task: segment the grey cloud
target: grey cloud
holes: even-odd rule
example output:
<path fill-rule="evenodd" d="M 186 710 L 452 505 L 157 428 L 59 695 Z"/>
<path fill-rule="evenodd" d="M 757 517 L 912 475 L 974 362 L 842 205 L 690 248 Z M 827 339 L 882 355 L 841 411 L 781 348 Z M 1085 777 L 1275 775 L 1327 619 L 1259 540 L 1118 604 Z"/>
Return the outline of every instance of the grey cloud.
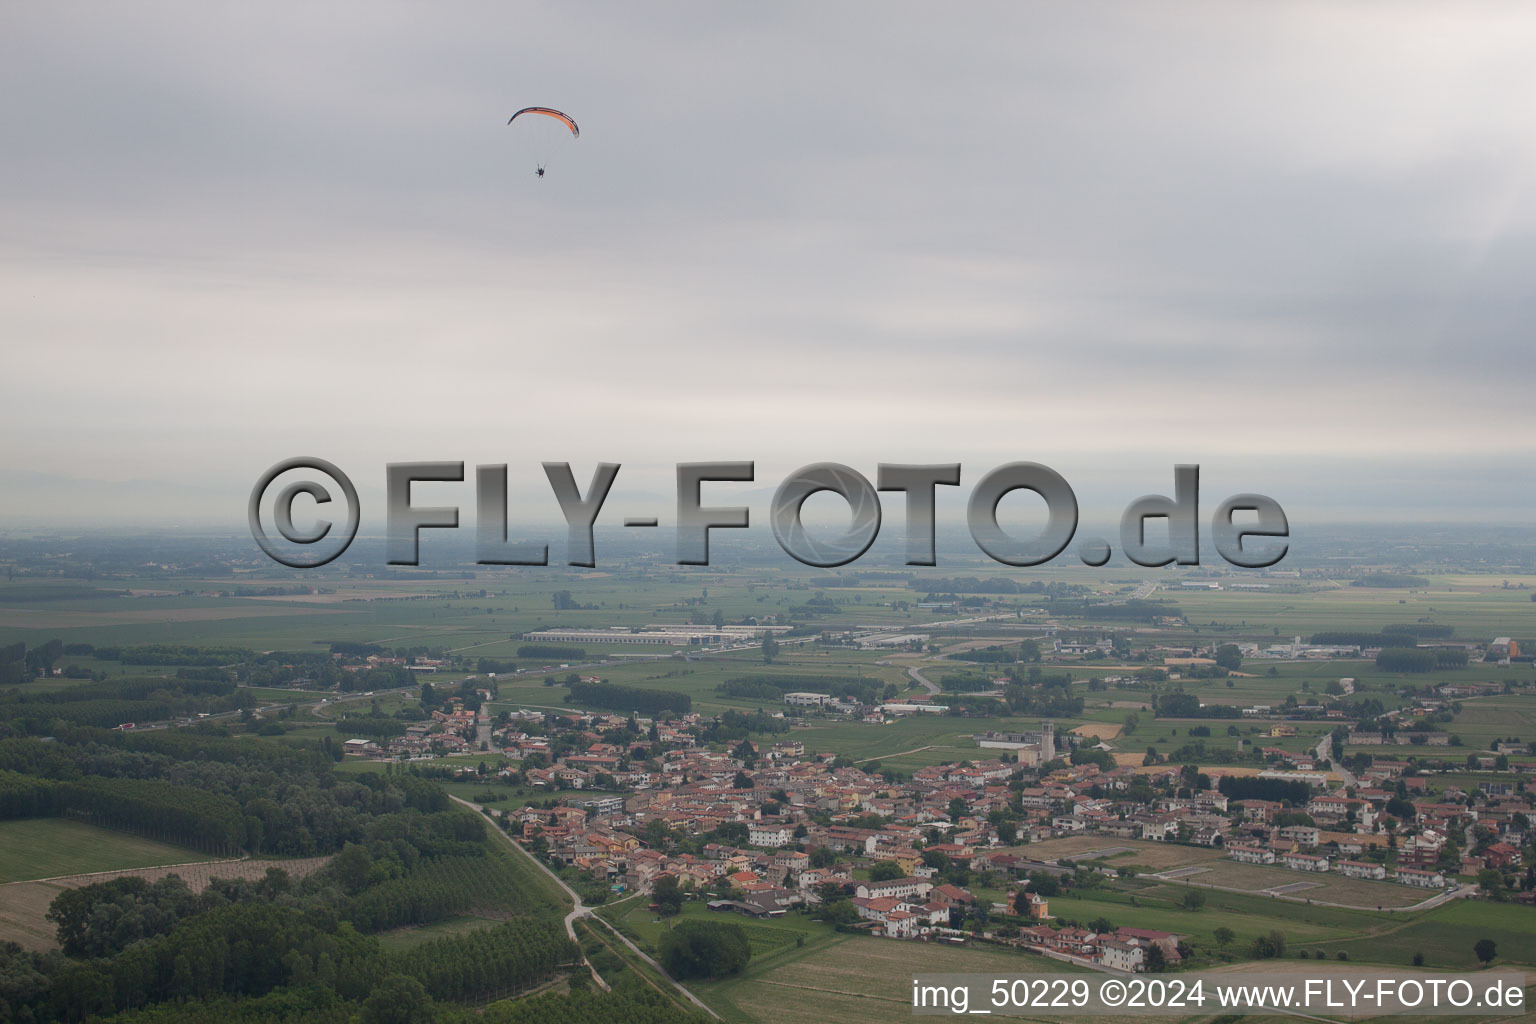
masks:
<path fill-rule="evenodd" d="M 1388 490 L 1437 517 L 1445 505 L 1378 461 L 1427 453 L 1489 507 L 1509 507 L 1510 465 L 1529 465 L 1535 126 L 1516 98 L 1536 93 L 1536 13 L 1520 7 L 1163 4 L 982 5 L 941 13 L 930 6 L 557 5 L 255 9 L 166 3 L 80 12 L 37 5 L 8 8 L 1 37 L 0 314 L 13 393 L 0 412 L 7 469 L 98 481 L 193 475 L 212 495 L 183 505 L 238 522 L 249 480 L 276 459 L 306 451 L 359 467 L 409 459 L 622 461 L 660 494 L 674 462 L 730 457 L 788 468 L 811 461 L 963 461 L 970 477 L 1012 458 L 1036 459 L 1116 494 L 1115 473 L 1166 475 L 1175 461 L 1245 460 L 1241 491 L 1295 485 L 1321 515 L 1354 516 Z M 529 102 L 570 109 L 584 130 L 538 181 L 504 119 Z M 37 481 L 6 518 L 69 504 Z M 1319 458 L 1352 467 L 1317 477 Z"/>

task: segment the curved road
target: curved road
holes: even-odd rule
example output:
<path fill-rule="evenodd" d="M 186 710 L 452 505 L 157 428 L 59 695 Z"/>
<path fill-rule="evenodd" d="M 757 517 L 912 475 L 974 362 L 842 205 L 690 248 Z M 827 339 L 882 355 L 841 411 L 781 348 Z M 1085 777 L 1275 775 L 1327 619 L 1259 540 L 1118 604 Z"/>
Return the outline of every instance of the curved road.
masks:
<path fill-rule="evenodd" d="M 569 938 L 576 940 L 574 922 L 579 918 L 587 918 L 600 923 L 697 1007 L 717 1020 L 720 1016 L 669 974 L 660 964 L 623 934 L 602 919 L 593 915 L 591 908 L 584 905 L 579 895 L 545 864 L 526 850 L 494 822 L 490 820 L 491 829 L 520 854 L 534 863 L 538 868 L 555 881 L 572 900 L 573 910 L 563 919 Z M 484 806 L 451 795 L 452 800 L 485 816 Z M 598 984 L 605 990 L 610 988 L 584 958 Z"/>
<path fill-rule="evenodd" d="M 457 803 L 466 807 L 487 818 L 491 830 L 505 841 L 515 850 L 530 860 L 556 883 L 572 899 L 573 909 L 564 919 L 564 926 L 570 939 L 574 942 L 579 941 L 574 928 L 574 921 L 578 918 L 590 915 L 591 911 L 585 906 L 576 892 L 544 864 L 525 850 L 517 843 L 485 813 L 483 806 L 460 798 L 450 794 L 450 799 Z M 606 991 L 609 987 L 583 955 L 583 964 L 588 966 L 596 983 Z"/>
<path fill-rule="evenodd" d="M 921 669 L 917 667 L 909 667 L 907 670 L 910 677 L 928 690 L 930 695 L 938 695 L 941 691 L 940 686 L 927 679 L 922 673 Z"/>

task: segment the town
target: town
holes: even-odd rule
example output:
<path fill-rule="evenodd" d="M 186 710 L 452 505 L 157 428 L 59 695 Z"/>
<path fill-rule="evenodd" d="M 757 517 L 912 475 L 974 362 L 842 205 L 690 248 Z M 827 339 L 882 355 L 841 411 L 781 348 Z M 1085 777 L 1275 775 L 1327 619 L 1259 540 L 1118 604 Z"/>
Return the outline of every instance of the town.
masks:
<path fill-rule="evenodd" d="M 1338 762 L 1327 754 L 1332 742 L 1446 747 L 1445 732 L 1407 730 L 1456 699 L 1485 691 L 1475 684 L 1445 685 L 1372 723 L 1355 722 L 1320 703 L 1244 710 L 1241 721 L 1263 736 L 1251 747 L 1258 769 L 1178 764 L 1117 764 L 1104 745 L 1043 720 L 1035 731 L 975 733 L 976 758 L 899 773 L 870 771 L 838 754 L 811 755 L 798 740 L 718 742 L 722 720 L 695 713 L 651 717 L 583 711 L 508 710 L 491 717 L 492 681 L 468 678 L 469 700 L 454 695 L 396 740 L 347 740 L 348 755 L 407 759 L 438 753 L 489 753 L 493 762 L 454 770 L 453 778 L 486 783 L 492 800 L 498 784 L 567 795 L 490 815 L 532 853 L 579 876 L 589 893 L 679 892 L 708 901 L 709 909 L 766 919 L 794 911 L 889 939 L 996 942 L 1118 971 L 1165 969 L 1191 953 L 1177 932 L 1062 922 L 1050 905 L 1062 888 L 1120 877 L 1111 857 L 1131 841 L 1206 848 L 1233 862 L 1431 890 L 1423 904 L 1502 888 L 1522 871 L 1531 807 L 1527 773 L 1469 790 L 1437 782 L 1418 760 L 1358 753 Z M 829 694 L 790 691 L 774 724 L 804 727 L 806 714 L 876 721 L 943 706 L 924 693 L 851 708 Z M 1331 725 L 1315 752 L 1262 745 L 1262 738 L 1297 735 L 1287 718 Z M 1099 838 L 1098 848 L 1070 858 L 1030 854 L 1068 837 Z M 1497 755 L 1473 758 L 1470 767 L 1492 769 L 1530 751 L 1525 743 L 1500 741 Z M 1293 899 L 1316 884 L 1275 876 L 1253 890 Z M 1199 899 L 1205 867 L 1161 873 Z M 1513 893 L 1517 902 L 1536 902 L 1529 886 Z M 573 683 L 602 684 L 600 676 L 572 677 Z M 1336 692 L 1349 694 L 1354 680 L 1344 678 Z"/>

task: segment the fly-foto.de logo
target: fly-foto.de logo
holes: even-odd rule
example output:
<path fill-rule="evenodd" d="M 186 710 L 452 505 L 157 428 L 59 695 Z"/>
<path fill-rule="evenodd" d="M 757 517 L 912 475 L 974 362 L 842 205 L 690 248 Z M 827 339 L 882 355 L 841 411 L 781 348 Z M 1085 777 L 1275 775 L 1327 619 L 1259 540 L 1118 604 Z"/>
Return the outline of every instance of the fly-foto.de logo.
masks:
<path fill-rule="evenodd" d="M 825 462 L 805 466 L 786 477 L 774 493 L 768 517 L 775 538 L 786 553 L 807 566 L 835 568 L 860 558 L 876 540 L 882 525 L 881 491 L 905 494 L 905 563 L 914 566 L 935 566 L 936 488 L 960 486 L 961 464 L 878 464 L 875 484 L 851 466 Z M 278 462 L 259 478 L 248 500 L 248 523 L 259 546 L 274 560 L 297 569 L 324 565 L 340 556 L 355 538 L 362 516 L 357 490 L 347 474 L 323 458 L 299 457 Z M 970 492 L 965 522 L 974 541 L 987 556 L 1013 567 L 1049 563 L 1067 548 L 1077 532 L 1079 512 L 1076 494 L 1061 474 L 1036 462 L 1011 462 L 985 473 Z M 1129 503 L 1119 519 L 1119 546 L 1126 558 L 1141 566 L 1199 565 L 1199 465 L 1175 466 L 1173 496 L 1145 495 Z M 677 565 L 709 565 L 710 530 L 749 528 L 750 514 L 745 506 L 703 505 L 702 488 L 755 481 L 753 461 L 677 463 L 675 523 Z M 412 505 L 413 483 L 465 481 L 464 462 L 394 462 L 385 466 L 386 562 L 398 566 L 418 566 L 420 530 L 459 528 L 459 507 Z M 1237 567 L 1260 568 L 1276 565 L 1288 551 L 1289 524 L 1282 507 L 1270 497 L 1245 492 L 1220 502 L 1210 520 L 1212 542 L 1221 557 Z M 475 468 L 476 562 L 483 565 L 548 565 L 547 541 L 508 541 L 507 465 L 495 464 Z M 621 465 L 599 462 L 584 493 L 567 462 L 543 462 L 543 469 L 568 528 L 567 564 L 586 568 L 597 565 L 593 531 Z M 1036 535 L 1021 537 L 1002 529 L 997 513 L 1002 498 L 1019 489 L 1032 492 L 1045 502 L 1048 521 Z M 801 517 L 806 499 L 823 491 L 839 495 L 849 507 L 849 523 L 841 533 L 809 527 Z M 305 530 L 294 523 L 294 502 L 307 495 L 321 512 L 336 500 L 333 487 L 346 505 L 343 524 L 322 518 Z M 1110 541 L 1094 536 L 1079 541 L 1076 554 L 1085 566 L 1103 566 L 1113 554 Z M 627 528 L 659 528 L 660 518 L 652 515 L 623 517 Z M 273 490 L 269 517 L 288 549 L 274 542 L 263 524 L 263 511 Z M 1167 539 L 1148 539 L 1148 520 L 1165 520 Z M 331 486 L 310 478 L 278 482 L 302 470 L 329 476 Z"/>

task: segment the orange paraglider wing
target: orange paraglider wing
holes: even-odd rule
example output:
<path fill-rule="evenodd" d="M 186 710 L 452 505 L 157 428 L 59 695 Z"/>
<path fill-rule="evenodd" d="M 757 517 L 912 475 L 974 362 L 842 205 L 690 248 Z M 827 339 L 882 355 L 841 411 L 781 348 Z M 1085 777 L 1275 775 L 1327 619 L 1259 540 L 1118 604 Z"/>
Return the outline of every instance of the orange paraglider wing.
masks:
<path fill-rule="evenodd" d="M 521 109 L 512 115 L 508 122 L 509 125 L 519 117 L 525 114 L 537 114 L 551 117 L 560 121 L 568 127 L 574 136 L 579 138 L 579 129 L 575 121 L 570 117 L 562 112 L 551 108 L 534 106 Z"/>

